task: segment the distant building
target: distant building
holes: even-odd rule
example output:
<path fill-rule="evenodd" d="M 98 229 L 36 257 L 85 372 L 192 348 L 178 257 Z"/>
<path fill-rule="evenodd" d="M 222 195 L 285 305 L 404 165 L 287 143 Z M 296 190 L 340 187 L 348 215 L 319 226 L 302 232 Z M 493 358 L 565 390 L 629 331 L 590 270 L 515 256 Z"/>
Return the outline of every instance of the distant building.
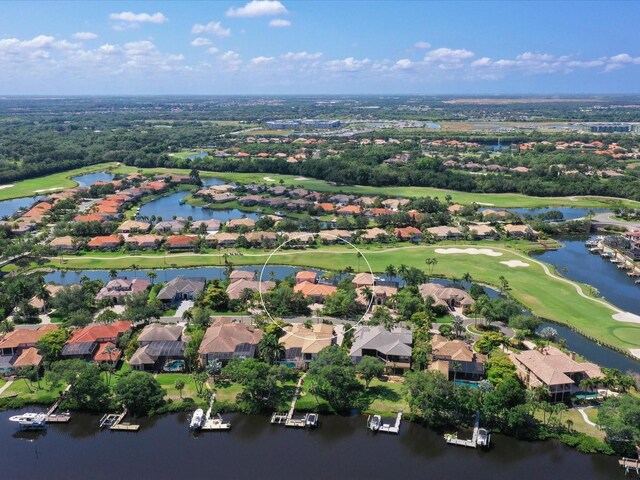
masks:
<path fill-rule="evenodd" d="M 284 119 L 282 120 L 276 120 L 268 121 L 264 124 L 268 129 L 272 129 L 276 130 L 280 129 L 287 130 L 293 130 L 305 128 L 328 129 L 336 129 L 342 127 L 341 120 L 306 119 L 303 120 L 299 119 Z"/>
<path fill-rule="evenodd" d="M 591 123 L 586 125 L 591 133 L 637 133 L 640 129 L 640 125 L 629 123 L 612 123 Z"/>

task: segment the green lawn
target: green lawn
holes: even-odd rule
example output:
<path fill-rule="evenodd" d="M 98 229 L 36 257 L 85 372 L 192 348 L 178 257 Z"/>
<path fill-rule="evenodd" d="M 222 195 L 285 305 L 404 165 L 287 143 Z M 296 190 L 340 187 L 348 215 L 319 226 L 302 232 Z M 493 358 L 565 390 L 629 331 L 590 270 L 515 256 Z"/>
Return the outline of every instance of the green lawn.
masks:
<path fill-rule="evenodd" d="M 49 389 L 47 384 L 43 381 L 40 382 L 40 389 L 36 383 L 34 383 L 29 386 L 23 379 L 18 379 L 11 384 L 8 389 L 3 392 L 0 398 L 17 397 L 28 400 L 29 402 L 41 404 L 54 403 L 59 396 L 61 388 Z"/>
<path fill-rule="evenodd" d="M 199 399 L 195 384 L 188 374 L 176 373 L 159 373 L 156 378 L 166 393 L 166 398 L 176 401 L 176 400 L 180 400 L 180 392 L 175 388 L 175 384 L 178 379 L 180 379 L 186 384 L 182 392 L 182 398 L 193 398 L 197 403 Z"/>
<path fill-rule="evenodd" d="M 92 172 L 97 172 L 112 169 L 120 164 L 112 162 L 110 163 L 105 163 L 53 174 L 42 177 L 15 182 L 12 187 L 0 189 L 0 200 L 10 199 L 54 192 L 60 189 L 71 188 L 77 186 L 77 182 L 69 179 L 72 177 Z M 135 172 L 135 169 L 130 170 Z"/>
<path fill-rule="evenodd" d="M 527 243 L 483 241 L 465 246 L 490 248 L 502 254 L 498 257 L 462 254 L 437 254 L 435 249 L 452 247 L 452 244 L 416 245 L 399 244 L 395 248 L 390 245 L 365 245 L 359 247 L 375 272 L 384 272 L 386 266 L 403 264 L 416 266 L 426 271 L 425 258 L 436 257 L 438 262 L 433 271 L 434 276 L 461 278 L 465 272 L 470 273 L 475 281 L 496 286 L 500 284 L 499 276 L 503 276 L 508 280 L 512 295 L 539 316 L 573 326 L 585 334 L 622 349 L 640 348 L 640 324 L 619 322 L 613 319 L 614 308 L 591 298 L 584 298 L 578 295 L 576 287 L 589 297 L 589 288 L 578 283 L 547 276 L 542 269 L 544 264 L 519 253 L 529 248 Z M 320 247 L 316 249 L 281 251 L 272 256 L 269 263 L 313 267 L 321 269 L 336 270 L 350 266 L 357 271 L 363 271 L 367 268 L 366 261 L 358 259 L 351 247 L 336 245 Z M 166 256 L 166 264 L 162 253 L 137 256 L 134 262 L 142 268 L 182 267 L 193 266 L 214 266 L 223 264 L 221 252 L 202 254 L 182 254 Z M 130 268 L 131 258 L 121 254 L 93 253 L 82 257 L 67 256 L 63 268 L 79 269 L 86 268 Z M 247 250 L 228 258 L 235 265 L 263 264 L 272 252 L 258 250 Z M 501 262 L 516 260 L 529 264 L 529 267 L 511 268 Z M 59 262 L 53 261 L 51 267 L 60 267 Z M 465 244 L 457 244 L 458 249 Z M 550 271 L 554 268 L 546 264 Z"/>
<path fill-rule="evenodd" d="M 565 427 L 567 420 L 572 420 L 573 424 L 572 429 L 576 431 L 598 439 L 603 441 L 605 436 L 604 432 L 597 428 L 586 423 L 580 413 L 575 409 L 568 409 L 567 411 L 562 413 L 561 421 Z M 586 408 L 585 412 L 591 421 L 596 421 L 590 416 L 594 413 L 597 413 L 595 409 L 591 408 Z M 543 421 L 543 412 L 537 410 L 534 417 L 540 421 Z"/>

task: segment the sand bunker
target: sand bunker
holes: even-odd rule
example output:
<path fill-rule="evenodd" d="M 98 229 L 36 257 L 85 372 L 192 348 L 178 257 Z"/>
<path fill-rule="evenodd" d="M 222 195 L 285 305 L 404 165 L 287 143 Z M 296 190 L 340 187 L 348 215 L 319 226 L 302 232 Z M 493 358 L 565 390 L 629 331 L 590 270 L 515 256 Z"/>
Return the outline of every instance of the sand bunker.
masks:
<path fill-rule="evenodd" d="M 270 177 L 263 177 L 263 180 L 266 181 L 271 182 L 275 182 L 275 179 L 274 179 Z"/>
<path fill-rule="evenodd" d="M 491 203 L 475 202 L 476 203 L 479 205 L 484 206 L 495 206 L 495 204 Z"/>
<path fill-rule="evenodd" d="M 465 249 L 457 248 L 437 248 L 434 252 L 441 254 L 458 254 L 481 255 L 485 255 L 495 257 L 502 256 L 503 254 L 488 248 L 483 248 L 479 249 L 473 248 L 463 248 Z"/>
<path fill-rule="evenodd" d="M 508 261 L 501 261 L 500 263 L 505 265 L 511 268 L 522 267 L 529 267 L 530 265 L 529 263 L 523 262 L 519 260 L 510 260 Z"/>
<path fill-rule="evenodd" d="M 299 181 L 308 180 L 308 178 L 301 176 L 297 177 L 296 177 L 293 179 Z"/>
<path fill-rule="evenodd" d="M 0 190 L 13 187 L 14 185 L 15 184 L 11 184 L 7 185 L 0 185 Z"/>
<path fill-rule="evenodd" d="M 638 323 L 640 324 L 640 316 L 629 312 L 622 312 L 620 313 L 612 315 L 615 320 L 623 322 Z"/>
<path fill-rule="evenodd" d="M 630 353 L 635 357 L 639 359 L 640 359 L 640 349 L 629 349 Z"/>
<path fill-rule="evenodd" d="M 43 189 L 33 191 L 36 193 L 50 192 L 49 191 L 61 190 L 64 188 L 62 187 L 53 187 L 55 188 Z"/>

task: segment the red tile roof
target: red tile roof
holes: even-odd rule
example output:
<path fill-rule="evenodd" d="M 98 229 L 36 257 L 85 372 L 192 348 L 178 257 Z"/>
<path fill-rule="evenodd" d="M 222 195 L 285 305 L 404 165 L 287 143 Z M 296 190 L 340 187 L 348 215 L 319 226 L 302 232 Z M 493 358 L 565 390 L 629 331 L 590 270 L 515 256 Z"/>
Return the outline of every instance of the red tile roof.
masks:
<path fill-rule="evenodd" d="M 90 325 L 74 331 L 67 342 L 68 344 L 85 343 L 100 341 L 116 341 L 119 335 L 131 329 L 132 325 L 131 322 L 125 321 L 117 321 L 112 324 L 106 325 Z"/>
<path fill-rule="evenodd" d="M 122 242 L 120 236 L 116 235 L 110 235 L 106 236 L 97 236 L 93 238 L 86 244 L 90 247 L 100 247 L 114 245 L 118 245 Z"/>

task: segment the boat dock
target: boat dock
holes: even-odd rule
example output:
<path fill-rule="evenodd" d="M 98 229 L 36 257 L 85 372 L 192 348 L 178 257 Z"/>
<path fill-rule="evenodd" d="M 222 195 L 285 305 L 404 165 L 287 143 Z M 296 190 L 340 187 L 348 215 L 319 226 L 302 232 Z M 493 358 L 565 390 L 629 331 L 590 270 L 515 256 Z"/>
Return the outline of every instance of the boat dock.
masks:
<path fill-rule="evenodd" d="M 381 416 L 377 415 L 369 416 L 367 420 L 367 427 L 371 430 L 375 432 L 379 432 L 395 434 L 399 434 L 400 428 L 403 413 L 400 409 L 398 412 L 394 423 L 384 423 Z"/>
<path fill-rule="evenodd" d="M 632 472 L 634 472 L 640 476 L 640 459 L 633 459 L 624 457 L 619 461 L 619 465 L 625 470 L 625 476 Z"/>
<path fill-rule="evenodd" d="M 215 392 L 211 398 L 209 407 L 205 415 L 205 420 L 200 430 L 206 431 L 210 431 L 231 430 L 231 422 L 225 422 L 220 414 L 218 414 L 213 417 L 211 416 L 213 405 L 215 401 Z"/>
<path fill-rule="evenodd" d="M 299 398 L 304 378 L 306 375 L 305 373 L 297 382 L 294 394 L 289 409 L 287 413 L 281 412 L 274 412 L 271 418 L 271 424 L 283 424 L 287 427 L 295 427 L 300 428 L 313 427 L 317 426 L 318 420 L 318 415 L 314 413 L 307 413 L 301 418 L 294 418 L 295 406 L 298 398 Z"/>
<path fill-rule="evenodd" d="M 447 444 L 455 445 L 473 448 L 482 447 L 488 447 L 490 442 L 490 434 L 484 429 L 480 427 L 480 413 L 477 411 L 472 437 L 473 438 L 465 440 L 457 438 L 457 434 L 446 434 L 445 439 Z"/>
<path fill-rule="evenodd" d="M 58 399 L 50 408 L 45 415 L 47 423 L 67 423 L 70 421 L 71 417 L 69 412 L 58 414 L 55 413 L 63 399 L 65 398 L 71 387 L 69 384 L 64 391 L 63 391 Z"/>
<path fill-rule="evenodd" d="M 138 431 L 141 425 L 132 424 L 122 421 L 127 414 L 127 410 L 125 408 L 122 413 L 116 414 L 106 414 L 101 418 L 100 423 L 100 429 L 107 427 L 113 431 Z"/>

